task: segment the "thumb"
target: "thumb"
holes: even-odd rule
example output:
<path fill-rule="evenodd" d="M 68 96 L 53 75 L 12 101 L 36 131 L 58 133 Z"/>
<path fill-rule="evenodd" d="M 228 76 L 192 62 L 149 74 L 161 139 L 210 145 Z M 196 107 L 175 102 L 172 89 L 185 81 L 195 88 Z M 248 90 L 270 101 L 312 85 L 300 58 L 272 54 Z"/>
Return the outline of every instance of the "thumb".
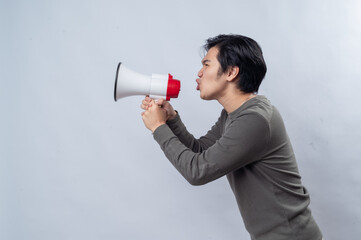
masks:
<path fill-rule="evenodd" d="M 164 99 L 162 98 L 159 99 L 155 102 L 160 106 L 162 106 L 164 103 Z"/>

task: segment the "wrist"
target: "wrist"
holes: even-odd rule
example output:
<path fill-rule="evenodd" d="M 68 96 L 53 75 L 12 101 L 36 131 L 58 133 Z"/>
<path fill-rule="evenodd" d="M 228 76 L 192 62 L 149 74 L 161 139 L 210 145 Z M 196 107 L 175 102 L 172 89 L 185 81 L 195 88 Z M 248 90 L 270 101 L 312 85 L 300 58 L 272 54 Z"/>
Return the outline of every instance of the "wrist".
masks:
<path fill-rule="evenodd" d="M 169 117 L 168 120 L 172 120 L 173 119 L 177 116 L 177 113 L 174 109 L 173 112 Z"/>

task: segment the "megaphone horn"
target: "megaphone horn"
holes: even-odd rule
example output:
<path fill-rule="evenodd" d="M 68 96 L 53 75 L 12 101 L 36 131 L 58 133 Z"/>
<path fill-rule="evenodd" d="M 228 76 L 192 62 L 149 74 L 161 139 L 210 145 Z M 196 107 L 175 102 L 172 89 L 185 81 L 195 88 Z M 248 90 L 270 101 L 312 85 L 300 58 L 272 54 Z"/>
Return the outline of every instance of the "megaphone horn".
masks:
<path fill-rule="evenodd" d="M 166 75 L 158 74 L 153 74 L 150 76 L 144 75 L 133 71 L 127 68 L 120 62 L 117 67 L 115 82 L 114 93 L 114 100 L 116 101 L 121 98 L 137 95 L 148 95 L 152 98 L 165 98 L 168 102 L 172 98 L 177 98 L 179 94 L 180 88 L 180 81 L 172 78 L 174 77 L 170 74 Z"/>

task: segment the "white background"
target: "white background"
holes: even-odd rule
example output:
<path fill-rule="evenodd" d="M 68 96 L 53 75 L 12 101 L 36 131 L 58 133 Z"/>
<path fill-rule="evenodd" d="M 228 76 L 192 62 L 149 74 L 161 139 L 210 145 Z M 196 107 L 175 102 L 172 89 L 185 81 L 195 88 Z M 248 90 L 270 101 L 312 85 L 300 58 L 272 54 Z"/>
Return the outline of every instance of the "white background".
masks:
<path fill-rule="evenodd" d="M 0 239 L 8 240 L 77 239 L 170 239 L 174 240 L 225 239 L 249 239 L 233 196 L 225 177 L 201 187 L 190 186 L 167 160 L 141 120 L 140 95 L 113 102 L 113 91 L 116 66 L 120 60 L 129 68 L 144 74 L 159 73 L 164 74 L 171 73 L 183 82 L 179 98 L 171 101 L 190 131 L 198 138 L 212 126 L 220 114 L 221 106 L 216 102 L 207 102 L 200 99 L 195 83 L 202 56 L 201 46 L 207 38 L 223 33 L 234 33 L 253 37 L 261 46 L 269 69 L 260 90 L 281 112 L 294 147 L 304 184 L 311 194 L 311 209 L 327 240 L 360 239 L 361 233 L 361 132 L 360 128 L 361 112 L 361 60 L 361 2 L 356 0 L 328 1 L 292 1 L 288 0 L 262 1 L 197 1 L 193 0 L 173 1 L 166 0 L 148 1 L 34 0 L 30 1 L 0 0 Z"/>

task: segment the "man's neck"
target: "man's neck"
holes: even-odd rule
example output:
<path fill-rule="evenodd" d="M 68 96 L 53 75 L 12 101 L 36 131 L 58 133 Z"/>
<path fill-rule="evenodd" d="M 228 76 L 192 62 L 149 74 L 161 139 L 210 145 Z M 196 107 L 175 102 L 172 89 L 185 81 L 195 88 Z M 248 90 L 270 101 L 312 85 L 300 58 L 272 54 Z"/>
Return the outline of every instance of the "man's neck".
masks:
<path fill-rule="evenodd" d="M 237 92 L 233 92 L 225 95 L 218 99 L 218 101 L 224 108 L 227 112 L 228 113 L 230 113 L 234 111 L 244 104 L 246 102 L 252 98 L 256 96 L 256 94 L 252 93 L 247 93 L 239 92 L 239 89 Z"/>

